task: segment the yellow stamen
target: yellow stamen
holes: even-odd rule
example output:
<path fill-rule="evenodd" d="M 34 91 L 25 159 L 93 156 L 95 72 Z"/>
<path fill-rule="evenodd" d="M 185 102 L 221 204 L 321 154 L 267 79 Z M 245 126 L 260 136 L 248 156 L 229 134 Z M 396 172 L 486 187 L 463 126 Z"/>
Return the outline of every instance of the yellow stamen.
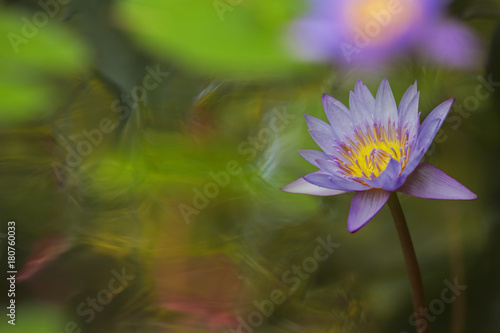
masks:
<path fill-rule="evenodd" d="M 344 160 L 337 159 L 337 163 L 343 174 L 349 177 L 360 177 L 370 179 L 377 177 L 383 172 L 392 158 L 402 163 L 402 170 L 406 165 L 409 152 L 408 139 L 408 134 L 393 124 L 389 124 L 386 128 L 381 125 L 375 125 L 372 130 L 367 126 L 365 130 L 359 129 L 354 133 L 354 140 L 347 139 L 348 143 L 341 146 L 339 151 Z"/>
<path fill-rule="evenodd" d="M 410 1 L 392 2 L 388 0 L 359 0 L 357 1 L 351 1 L 349 6 L 346 9 L 345 17 L 349 17 L 358 34 L 362 34 L 369 38 L 370 42 L 381 44 L 388 42 L 408 29 L 418 18 L 422 13 L 422 5 L 417 1 Z"/>

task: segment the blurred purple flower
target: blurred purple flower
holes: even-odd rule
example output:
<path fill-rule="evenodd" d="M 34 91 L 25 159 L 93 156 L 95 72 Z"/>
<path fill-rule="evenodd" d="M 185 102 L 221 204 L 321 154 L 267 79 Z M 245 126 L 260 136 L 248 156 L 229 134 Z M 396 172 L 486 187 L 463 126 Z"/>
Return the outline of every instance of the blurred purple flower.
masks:
<path fill-rule="evenodd" d="M 458 67 L 469 67 L 476 62 L 478 44 L 474 34 L 457 20 L 445 16 L 444 13 L 448 0 L 310 0 L 310 13 L 294 24 L 291 30 L 291 43 L 293 48 L 300 57 L 310 60 L 324 61 L 333 60 L 346 64 L 354 63 L 369 66 L 375 66 L 406 51 L 413 49 L 418 51 L 438 62 Z"/>
<path fill-rule="evenodd" d="M 375 99 L 364 83 L 358 80 L 349 100 L 350 110 L 337 100 L 329 95 L 323 95 L 323 105 L 330 124 L 309 115 L 305 116 L 311 136 L 323 151 L 307 150 L 299 151 L 303 158 L 320 169 L 281 188 L 286 192 L 325 196 L 335 195 L 353 191 L 356 193 L 353 198 L 347 224 L 349 232 L 357 231 L 375 216 L 387 201 L 391 192 L 396 191 L 421 198 L 459 200 L 472 200 L 478 197 L 471 191 L 435 166 L 420 162 L 444 121 L 455 99 L 447 100 L 435 108 L 420 125 L 418 106 L 420 92 L 416 83 L 408 88 L 397 107 L 388 80 L 384 79 L 381 83 Z"/>

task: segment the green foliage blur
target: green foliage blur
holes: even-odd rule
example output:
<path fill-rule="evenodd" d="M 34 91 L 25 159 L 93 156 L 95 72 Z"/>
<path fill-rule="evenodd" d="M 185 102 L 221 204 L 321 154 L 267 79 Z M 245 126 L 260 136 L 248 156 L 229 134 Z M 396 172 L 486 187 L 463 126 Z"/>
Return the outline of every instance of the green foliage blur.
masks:
<path fill-rule="evenodd" d="M 348 234 L 346 224 L 352 193 L 328 198 L 284 193 L 278 188 L 315 169 L 297 154 L 298 149 L 317 149 L 306 128 L 304 113 L 326 120 L 320 98 L 326 92 L 348 105 L 349 92 L 359 78 L 375 93 L 379 82 L 387 76 L 398 103 L 408 86 L 419 81 L 421 120 L 444 99 L 457 98 L 454 106 L 425 159 L 448 173 L 479 195 L 475 202 L 444 202 L 400 196 L 420 262 L 428 302 L 440 298 L 445 282 L 457 280 L 468 289 L 431 321 L 432 332 L 498 332 L 500 230 L 498 169 L 500 81 L 500 4 L 496 1 L 457 0 L 451 3 L 448 11 L 477 32 L 484 48 L 475 69 L 455 70 L 438 67 L 416 57 L 399 58 L 382 70 L 370 72 L 323 63 L 308 63 L 295 59 L 285 37 L 290 24 L 307 11 L 305 0 L 107 0 L 13 0 L 0 3 L 0 270 L 8 278 L 7 221 L 16 221 L 16 326 L 8 324 L 9 283 L 4 277 L 0 295 L 2 332 L 234 332 L 245 323 L 239 332 L 414 332 L 409 318 L 413 311 L 404 263 L 394 225 L 386 208 L 358 233 Z M 296 273 L 327 239 L 339 246 L 308 272 Z"/>

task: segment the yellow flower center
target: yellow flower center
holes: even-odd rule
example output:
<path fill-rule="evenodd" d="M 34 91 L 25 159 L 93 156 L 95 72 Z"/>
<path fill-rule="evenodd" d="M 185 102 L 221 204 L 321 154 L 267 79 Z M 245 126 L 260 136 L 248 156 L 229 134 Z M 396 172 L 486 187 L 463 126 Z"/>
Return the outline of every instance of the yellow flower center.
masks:
<path fill-rule="evenodd" d="M 360 1 L 356 4 L 356 1 L 351 2 L 356 5 L 354 6 L 351 7 L 352 12 L 355 22 L 360 23 L 367 22 L 374 19 L 374 14 L 387 10 L 387 6 L 388 0 L 364 0 Z"/>
<path fill-rule="evenodd" d="M 354 140 L 348 139 L 346 144 L 339 147 L 344 160 L 337 159 L 337 163 L 344 174 L 349 177 L 360 177 L 368 179 L 372 179 L 377 177 L 384 171 L 388 164 L 391 157 L 396 160 L 402 163 L 402 171 L 406 165 L 410 149 L 408 145 L 408 134 L 394 125 L 389 125 L 387 131 L 381 124 L 371 128 L 367 126 L 365 131 L 359 130 L 354 133 Z"/>
<path fill-rule="evenodd" d="M 363 0 L 355 1 L 351 0 L 349 6 L 346 10 L 346 17 L 350 18 L 352 23 L 353 35 L 363 35 L 365 42 L 373 42 L 377 44 L 382 44 L 405 32 L 422 13 L 421 4 L 417 1 L 403 1 L 381 0 Z"/>

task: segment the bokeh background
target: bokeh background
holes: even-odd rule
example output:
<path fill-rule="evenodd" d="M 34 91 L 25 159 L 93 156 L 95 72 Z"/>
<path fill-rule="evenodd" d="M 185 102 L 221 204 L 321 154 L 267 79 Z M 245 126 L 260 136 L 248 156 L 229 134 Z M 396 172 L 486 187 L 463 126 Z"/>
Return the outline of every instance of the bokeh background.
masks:
<path fill-rule="evenodd" d="M 16 221 L 16 326 L 7 324 L 8 281 L 2 278 L 2 332 L 412 332 L 412 306 L 409 285 L 396 231 L 386 208 L 358 233 L 347 233 L 346 222 L 352 193 L 328 198 L 284 193 L 278 188 L 315 169 L 297 154 L 298 149 L 318 149 L 308 134 L 303 114 L 325 119 L 320 97 L 325 92 L 347 104 L 349 92 L 359 78 L 375 93 L 382 78 L 389 78 L 397 103 L 415 79 L 419 85 L 421 120 L 439 103 L 453 97 L 457 100 L 425 159 L 444 170 L 476 193 L 480 199 L 470 202 L 436 201 L 400 195 L 420 263 L 428 304 L 432 306 L 431 332 L 500 332 L 499 190 L 500 2 L 491 0 L 459 0 L 445 3 L 444 14 L 455 18 L 476 35 L 474 62 L 465 68 L 434 63 L 413 50 L 375 67 L 351 66 L 333 61 L 309 61 L 296 56 L 290 47 L 289 27 L 308 12 L 308 1 L 206 0 L 14 0 L 0 2 L 0 264 L 3 278 L 7 275 L 7 221 Z M 448 282 L 468 286 L 450 303 L 439 302 Z M 336 244 L 323 262 L 311 259 L 322 241 Z"/>

